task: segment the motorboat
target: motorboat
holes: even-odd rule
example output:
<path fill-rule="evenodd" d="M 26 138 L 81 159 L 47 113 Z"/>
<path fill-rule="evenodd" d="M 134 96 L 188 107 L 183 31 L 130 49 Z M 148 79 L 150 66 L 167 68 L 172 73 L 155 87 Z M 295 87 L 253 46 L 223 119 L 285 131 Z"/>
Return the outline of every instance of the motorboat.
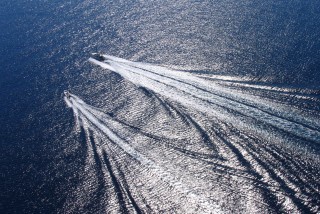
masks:
<path fill-rule="evenodd" d="M 92 53 L 92 58 L 101 62 L 105 60 L 104 56 L 102 54 L 98 53 Z"/>
<path fill-rule="evenodd" d="M 64 91 L 64 95 L 69 99 L 71 95 L 70 95 L 69 91 L 65 90 Z"/>

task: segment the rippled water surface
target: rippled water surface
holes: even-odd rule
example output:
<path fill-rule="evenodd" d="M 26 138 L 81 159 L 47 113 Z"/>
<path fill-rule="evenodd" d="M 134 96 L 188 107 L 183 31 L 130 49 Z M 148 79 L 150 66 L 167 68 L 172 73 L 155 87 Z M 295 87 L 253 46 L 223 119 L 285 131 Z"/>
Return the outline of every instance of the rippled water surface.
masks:
<path fill-rule="evenodd" d="M 0 145 L 1 172 L 0 213 L 316 213 L 320 212 L 320 69 L 320 1 L 236 1 L 232 0 L 214 1 L 60 1 L 17 0 L 0 3 L 0 126 Z M 89 58 L 91 52 L 105 52 L 103 63 Z M 68 90 L 70 94 L 64 95 L 63 90 Z"/>

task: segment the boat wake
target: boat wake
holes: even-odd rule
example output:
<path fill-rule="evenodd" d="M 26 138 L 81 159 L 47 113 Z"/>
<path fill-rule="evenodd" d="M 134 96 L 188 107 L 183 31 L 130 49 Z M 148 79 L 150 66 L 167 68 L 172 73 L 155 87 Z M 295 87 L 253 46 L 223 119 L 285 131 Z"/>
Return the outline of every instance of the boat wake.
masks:
<path fill-rule="evenodd" d="M 78 129 L 85 134 L 87 145 L 87 160 L 82 182 L 65 203 L 66 210 L 79 212 L 83 211 L 89 206 L 97 206 L 100 211 L 109 212 L 137 212 L 220 213 L 303 212 L 318 212 L 320 201 L 319 185 L 320 117 L 317 111 L 308 111 L 292 106 L 287 103 L 278 102 L 237 89 L 248 85 L 239 82 L 232 86 L 221 83 L 221 79 L 213 79 L 146 63 L 134 62 L 103 54 L 103 60 L 89 58 L 91 62 L 119 74 L 138 88 L 140 92 L 148 95 L 148 99 L 152 100 L 154 112 L 145 123 L 141 125 L 89 105 L 75 95 L 68 92 L 64 96 L 67 105 L 73 109 Z M 313 99 L 310 94 L 301 94 L 295 99 Z M 85 197 L 77 198 L 79 191 L 86 191 Z M 81 204 L 84 206 L 72 208 L 72 204 Z M 262 91 L 262 86 L 249 86 Z M 139 96 L 140 102 L 144 101 L 144 96 Z M 285 92 L 276 88 L 270 88 L 275 91 Z"/>

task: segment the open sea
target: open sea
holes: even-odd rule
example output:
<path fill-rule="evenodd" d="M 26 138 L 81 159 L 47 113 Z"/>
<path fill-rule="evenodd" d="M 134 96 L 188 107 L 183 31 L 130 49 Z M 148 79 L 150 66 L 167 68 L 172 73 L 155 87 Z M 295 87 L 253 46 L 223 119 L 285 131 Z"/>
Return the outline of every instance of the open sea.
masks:
<path fill-rule="evenodd" d="M 249 0 L 245 1 L 227 0 L 127 1 L 75 0 L 17 0 L 0 2 L 0 213 L 213 213 L 320 213 L 320 0 Z M 94 52 L 104 53 L 102 62 L 91 57 Z"/>

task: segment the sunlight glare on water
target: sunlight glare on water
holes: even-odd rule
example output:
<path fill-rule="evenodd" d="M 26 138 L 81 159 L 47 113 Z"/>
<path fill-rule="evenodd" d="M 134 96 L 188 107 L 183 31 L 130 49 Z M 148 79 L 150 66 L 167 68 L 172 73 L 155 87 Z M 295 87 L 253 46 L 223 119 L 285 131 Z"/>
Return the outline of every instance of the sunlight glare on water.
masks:
<path fill-rule="evenodd" d="M 18 0 L 1 2 L 0 7 L 0 73 L 1 174 L 0 213 L 272 213 L 318 213 L 320 201 L 319 147 L 320 139 L 319 55 L 320 45 L 320 2 L 316 0 L 304 1 L 239 1 L 229 0 L 215 1 L 100 1 L 96 0 L 54 1 Z M 105 53 L 103 63 L 88 57 L 95 52 Z"/>

